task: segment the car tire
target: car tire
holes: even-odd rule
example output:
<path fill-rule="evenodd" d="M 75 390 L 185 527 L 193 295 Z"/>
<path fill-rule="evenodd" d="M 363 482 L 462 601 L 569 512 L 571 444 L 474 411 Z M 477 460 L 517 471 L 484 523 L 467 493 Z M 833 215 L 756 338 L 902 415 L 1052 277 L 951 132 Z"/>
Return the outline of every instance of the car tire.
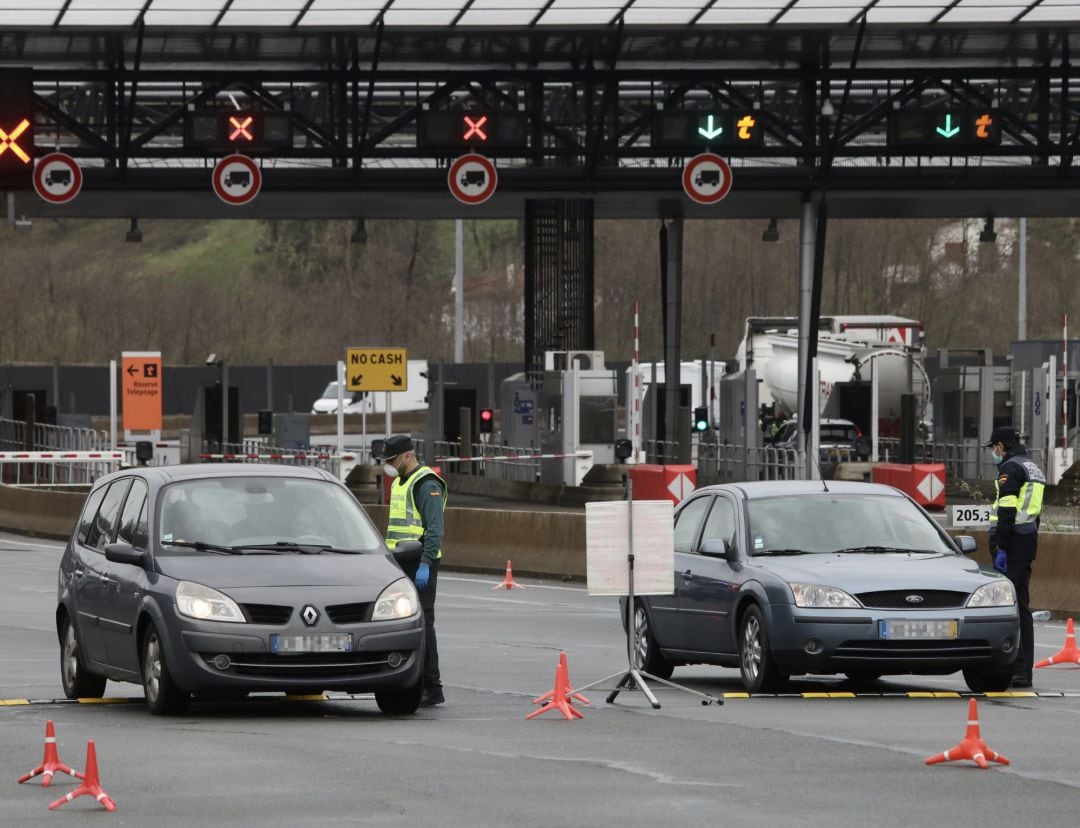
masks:
<path fill-rule="evenodd" d="M 782 673 L 774 660 L 762 611 L 758 605 L 752 603 L 742 615 L 739 625 L 739 639 L 740 671 L 745 690 L 750 693 L 766 693 L 775 692 L 785 684 L 789 676 Z"/>
<path fill-rule="evenodd" d="M 151 623 L 144 632 L 141 650 L 141 669 L 145 699 L 150 712 L 155 715 L 175 715 L 186 711 L 190 701 L 190 694 L 176 685 L 169 670 L 163 644 L 155 626 Z"/>
<path fill-rule="evenodd" d="M 107 679 L 93 673 L 87 668 L 75 630 L 70 618 L 64 617 L 61 633 L 60 661 L 62 685 L 67 699 L 88 698 L 100 698 L 104 695 Z"/>
<path fill-rule="evenodd" d="M 423 683 L 421 679 L 412 687 L 375 691 L 375 700 L 381 712 L 388 715 L 410 715 L 415 713 L 419 707 L 423 692 Z"/>
<path fill-rule="evenodd" d="M 963 668 L 963 675 L 966 683 L 971 691 L 976 693 L 991 692 L 1002 692 L 1009 689 L 1012 678 L 1012 665 L 996 671 L 989 668 Z"/>
<path fill-rule="evenodd" d="M 651 619 L 648 612 L 643 603 L 635 601 L 634 624 L 634 662 L 636 668 L 661 679 L 669 679 L 674 671 L 675 664 L 662 655 L 659 645 L 652 631 Z"/>

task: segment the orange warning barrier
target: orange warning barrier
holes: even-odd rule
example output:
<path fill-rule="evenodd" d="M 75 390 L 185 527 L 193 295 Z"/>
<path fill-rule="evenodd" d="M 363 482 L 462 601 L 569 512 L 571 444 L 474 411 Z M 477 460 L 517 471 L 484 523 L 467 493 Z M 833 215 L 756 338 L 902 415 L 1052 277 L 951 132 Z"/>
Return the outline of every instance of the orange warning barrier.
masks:
<path fill-rule="evenodd" d="M 534 718 L 550 710 L 558 709 L 568 721 L 577 718 L 584 718 L 583 714 L 574 708 L 569 700 L 573 692 L 569 684 L 568 675 L 565 659 L 561 657 L 555 671 L 555 685 L 550 694 L 550 700 L 542 707 L 526 715 L 526 720 Z"/>
<path fill-rule="evenodd" d="M 83 779 L 85 775 L 74 770 L 60 761 L 56 744 L 54 725 L 53 720 L 47 720 L 43 763 L 20 778 L 17 783 L 23 783 L 39 775 L 44 775 L 40 786 L 47 787 L 51 784 L 53 776 L 56 772 L 63 772 L 76 778 Z"/>
<path fill-rule="evenodd" d="M 87 747 L 84 782 L 78 788 L 52 803 L 47 807 L 51 810 L 56 809 L 78 797 L 84 795 L 92 796 L 108 811 L 112 812 L 116 810 L 116 804 L 100 786 L 95 745 L 94 740 L 89 740 Z"/>
<path fill-rule="evenodd" d="M 559 662 L 564 672 L 568 688 L 573 687 L 569 679 L 567 661 L 565 652 L 560 652 L 560 657 Z M 575 699 L 584 704 L 589 704 L 591 703 L 587 698 L 571 689 L 568 689 L 568 694 L 567 701 Z M 554 697 L 555 690 L 554 689 L 533 700 L 533 704 L 542 704 Z"/>
<path fill-rule="evenodd" d="M 1035 664 L 1034 668 L 1041 668 L 1057 664 L 1070 663 L 1080 664 L 1080 652 L 1076 645 L 1073 617 L 1067 618 L 1066 631 L 1066 635 L 1064 647 L 1057 653 Z"/>
<path fill-rule="evenodd" d="M 493 591 L 502 588 L 509 590 L 514 588 L 521 589 L 525 589 L 525 587 L 519 584 L 513 579 L 511 561 L 507 560 L 506 569 L 504 580 L 492 588 Z"/>
<path fill-rule="evenodd" d="M 977 710 L 976 698 L 970 698 L 969 703 L 969 710 L 966 734 L 963 740 L 952 748 L 925 760 L 925 764 L 929 765 L 966 759 L 974 761 L 980 768 L 984 769 L 988 767 L 988 759 L 999 764 L 1009 765 L 1010 761 L 1003 756 L 989 749 L 981 738 Z"/>

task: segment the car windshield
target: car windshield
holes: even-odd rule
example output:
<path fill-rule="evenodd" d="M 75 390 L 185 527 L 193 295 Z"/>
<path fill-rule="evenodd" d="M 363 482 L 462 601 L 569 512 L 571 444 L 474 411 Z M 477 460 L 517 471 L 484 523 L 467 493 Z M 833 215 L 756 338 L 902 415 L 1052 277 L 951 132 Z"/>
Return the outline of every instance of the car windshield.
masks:
<path fill-rule="evenodd" d="M 857 431 L 855 427 L 841 424 L 823 424 L 820 429 L 820 436 L 819 440 L 820 444 L 849 444 L 854 442 L 857 437 Z"/>
<path fill-rule="evenodd" d="M 752 499 L 747 502 L 751 554 L 792 554 L 796 551 L 811 553 L 869 554 L 886 552 L 955 553 L 932 522 L 906 498 L 884 495 L 821 492 L 813 494 Z"/>
<path fill-rule="evenodd" d="M 335 381 L 331 381 L 322 392 L 321 399 L 337 399 L 338 395 L 338 383 Z"/>
<path fill-rule="evenodd" d="M 158 537 L 163 549 L 180 554 L 203 554 L 207 549 L 196 549 L 195 544 L 222 547 L 249 547 L 255 545 L 301 544 L 306 546 L 366 552 L 384 552 L 381 538 L 355 499 L 345 489 L 326 481 L 293 478 L 238 476 L 208 478 L 171 484 L 163 492 L 159 510 Z"/>

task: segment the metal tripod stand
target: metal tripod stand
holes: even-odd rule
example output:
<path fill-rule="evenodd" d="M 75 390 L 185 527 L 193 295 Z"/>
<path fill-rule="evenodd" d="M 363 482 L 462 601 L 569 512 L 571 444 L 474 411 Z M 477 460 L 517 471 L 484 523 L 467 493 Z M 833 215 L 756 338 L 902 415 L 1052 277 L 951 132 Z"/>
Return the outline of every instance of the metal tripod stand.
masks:
<path fill-rule="evenodd" d="M 581 692 L 618 678 L 614 688 L 606 698 L 606 703 L 612 703 L 622 690 L 641 690 L 654 709 L 660 709 L 661 705 L 645 681 L 647 679 L 677 690 L 699 697 L 702 705 L 716 704 L 722 705 L 724 700 L 655 676 L 637 668 L 635 661 L 636 628 L 634 622 L 635 601 L 634 582 L 633 513 L 632 482 L 627 475 L 626 482 L 627 511 L 629 525 L 627 562 L 628 568 L 628 587 L 626 628 L 628 668 L 593 682 L 580 688 L 575 688 L 575 692 Z"/>

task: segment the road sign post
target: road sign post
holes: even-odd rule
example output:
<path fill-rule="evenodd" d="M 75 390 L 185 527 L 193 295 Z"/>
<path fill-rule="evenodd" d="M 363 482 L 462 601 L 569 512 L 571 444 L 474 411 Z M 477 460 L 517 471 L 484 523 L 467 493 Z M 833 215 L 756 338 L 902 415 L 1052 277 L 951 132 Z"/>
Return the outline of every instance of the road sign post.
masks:
<path fill-rule="evenodd" d="M 250 158 L 241 154 L 233 154 L 221 159 L 214 167 L 212 179 L 213 190 L 222 201 L 232 206 L 239 206 L 251 202 L 258 194 L 261 188 L 262 180 L 260 167 Z"/>
<path fill-rule="evenodd" d="M 345 368 L 346 372 L 346 391 L 381 392 L 399 392 L 408 390 L 407 348 L 366 347 L 346 348 Z"/>
<path fill-rule="evenodd" d="M 474 153 L 470 153 L 459 157 L 451 164 L 448 175 L 448 184 L 451 194 L 459 201 L 468 205 L 477 205 L 489 199 L 495 192 L 497 185 L 497 173 L 494 165 L 487 157 Z"/>
<path fill-rule="evenodd" d="M 53 204 L 66 204 L 77 196 L 83 184 L 83 174 L 77 160 L 65 153 L 53 152 L 39 159 L 34 169 L 33 180 L 34 189 L 43 200 Z"/>
<path fill-rule="evenodd" d="M 725 198 L 732 186 L 732 170 L 724 159 L 712 153 L 702 153 L 692 158 L 684 168 L 682 176 L 682 185 L 687 196 L 699 204 L 708 205 L 714 204 Z"/>
<path fill-rule="evenodd" d="M 160 432 L 162 428 L 162 367 L 161 352 L 122 352 L 121 357 L 122 415 L 123 428 L 125 432 Z"/>

